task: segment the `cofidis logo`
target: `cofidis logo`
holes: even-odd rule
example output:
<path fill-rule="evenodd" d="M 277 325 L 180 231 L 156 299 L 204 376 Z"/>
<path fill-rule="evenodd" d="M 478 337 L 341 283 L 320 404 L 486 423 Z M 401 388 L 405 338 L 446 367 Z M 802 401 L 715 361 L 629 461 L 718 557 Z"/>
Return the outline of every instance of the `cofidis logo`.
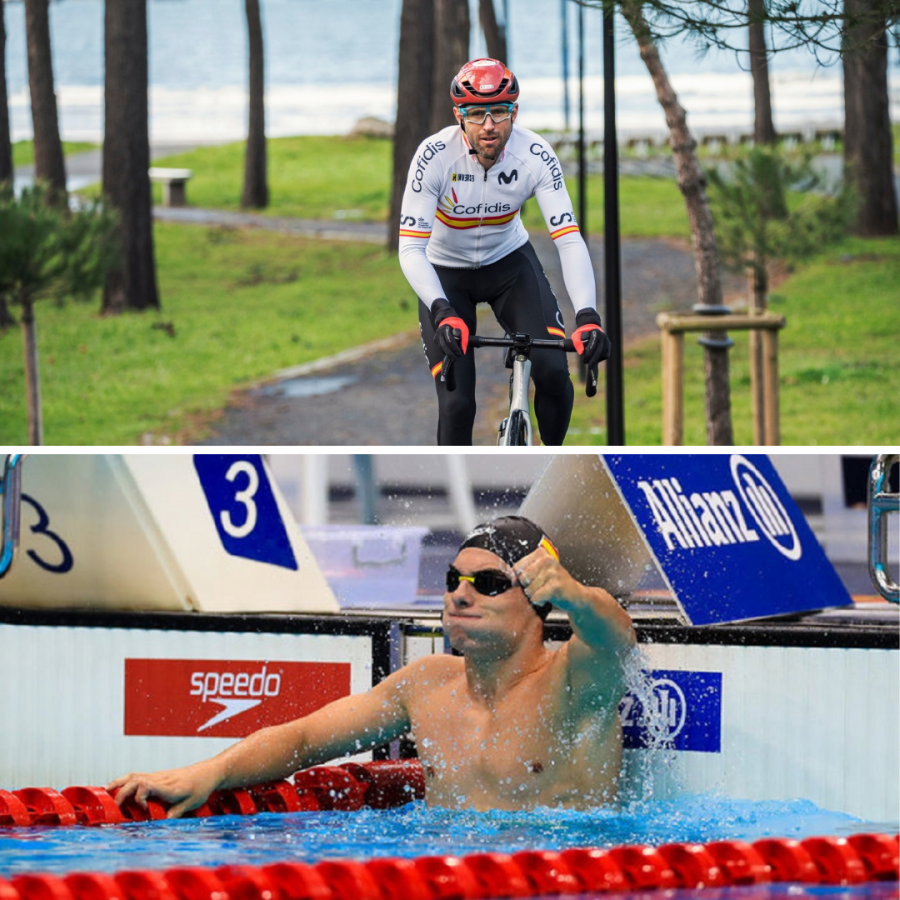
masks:
<path fill-rule="evenodd" d="M 709 485 L 707 490 L 687 490 L 678 477 L 639 480 L 636 485 L 643 493 L 652 513 L 655 524 L 669 551 L 751 544 L 766 540 L 782 555 L 793 562 L 802 557 L 802 546 L 794 524 L 774 489 L 756 467 L 743 456 L 733 455 L 730 460 L 731 484 Z"/>
<path fill-rule="evenodd" d="M 287 721 L 305 715 L 350 692 L 350 663 L 210 660 L 150 659 L 126 659 L 124 734 L 129 735 L 164 736 L 243 737 L 262 727 Z"/>

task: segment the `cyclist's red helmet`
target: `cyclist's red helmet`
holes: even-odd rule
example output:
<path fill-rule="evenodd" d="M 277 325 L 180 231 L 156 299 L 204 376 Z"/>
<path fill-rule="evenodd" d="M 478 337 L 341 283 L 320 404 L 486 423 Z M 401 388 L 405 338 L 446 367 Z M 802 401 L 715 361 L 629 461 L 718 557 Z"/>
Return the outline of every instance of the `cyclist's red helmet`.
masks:
<path fill-rule="evenodd" d="M 467 62 L 453 79 L 451 86 L 451 97 L 456 106 L 510 102 L 516 102 L 519 95 L 519 86 L 516 78 L 504 64 L 496 59 L 484 58 Z"/>

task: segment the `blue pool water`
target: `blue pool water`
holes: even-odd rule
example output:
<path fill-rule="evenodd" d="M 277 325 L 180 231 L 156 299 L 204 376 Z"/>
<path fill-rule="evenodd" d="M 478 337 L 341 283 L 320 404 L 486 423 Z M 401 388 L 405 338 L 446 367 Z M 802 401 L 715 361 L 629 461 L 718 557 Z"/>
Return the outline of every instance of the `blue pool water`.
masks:
<path fill-rule="evenodd" d="M 140 823 L 100 827 L 0 829 L 0 877 L 29 872 L 113 871 L 137 868 L 162 869 L 185 865 L 266 864 L 279 861 L 319 862 L 323 859 L 442 855 L 591 846 L 605 847 L 630 843 L 702 842 L 731 838 L 753 840 L 766 836 L 799 838 L 825 834 L 847 835 L 891 826 L 870 824 L 845 814 L 823 810 L 808 801 L 778 802 L 749 802 L 707 795 L 668 800 L 640 801 L 621 808 L 579 812 L 546 808 L 524 812 L 477 812 L 439 810 L 415 802 L 399 809 L 350 812 L 312 812 Z"/>

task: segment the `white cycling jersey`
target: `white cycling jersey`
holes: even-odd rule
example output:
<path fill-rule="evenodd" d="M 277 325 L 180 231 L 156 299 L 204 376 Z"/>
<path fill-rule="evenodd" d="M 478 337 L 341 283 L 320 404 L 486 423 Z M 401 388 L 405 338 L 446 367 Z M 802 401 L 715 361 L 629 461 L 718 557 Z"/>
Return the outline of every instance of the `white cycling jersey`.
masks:
<path fill-rule="evenodd" d="M 402 270 L 421 301 L 430 309 L 433 299 L 445 296 L 433 265 L 455 268 L 476 268 L 496 262 L 528 242 L 528 234 L 519 216 L 523 202 L 535 196 L 560 256 L 564 281 L 575 311 L 596 306 L 596 289 L 591 261 L 577 224 L 558 160 L 549 142 L 530 130 L 514 125 L 509 140 L 497 161 L 486 171 L 470 152 L 470 144 L 459 125 L 448 127 L 422 142 L 411 163 L 402 206 L 400 225 L 399 254 Z"/>

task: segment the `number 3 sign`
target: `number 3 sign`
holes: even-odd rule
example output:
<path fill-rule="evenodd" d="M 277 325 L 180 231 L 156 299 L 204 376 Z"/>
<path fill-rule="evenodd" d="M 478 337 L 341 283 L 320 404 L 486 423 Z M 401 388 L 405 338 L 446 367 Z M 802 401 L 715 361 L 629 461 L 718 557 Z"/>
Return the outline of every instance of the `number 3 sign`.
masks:
<path fill-rule="evenodd" d="M 297 563 L 260 456 L 249 455 L 245 457 L 209 455 L 195 455 L 194 464 L 223 546 L 229 554 L 296 570 Z"/>

